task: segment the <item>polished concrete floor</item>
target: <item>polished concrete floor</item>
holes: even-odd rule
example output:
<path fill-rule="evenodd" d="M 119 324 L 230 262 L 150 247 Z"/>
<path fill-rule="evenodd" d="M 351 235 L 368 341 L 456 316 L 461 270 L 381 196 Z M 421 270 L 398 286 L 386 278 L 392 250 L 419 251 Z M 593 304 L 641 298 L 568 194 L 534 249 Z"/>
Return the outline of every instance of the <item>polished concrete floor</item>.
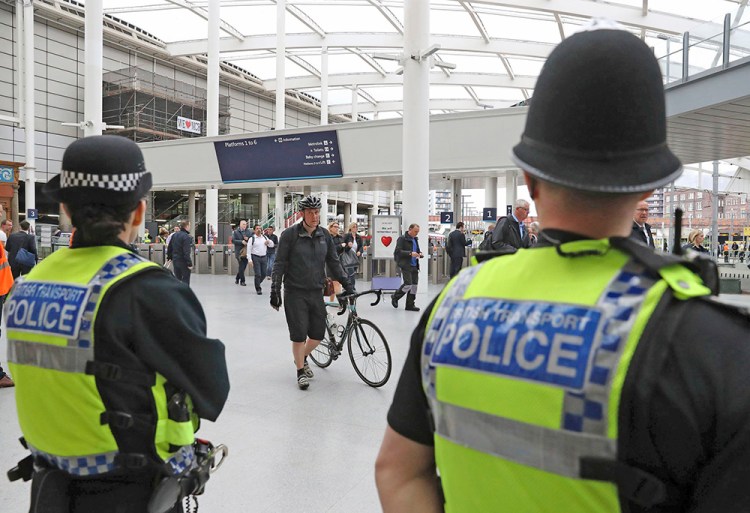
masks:
<path fill-rule="evenodd" d="M 201 512 L 310 512 L 367 513 L 380 511 L 374 479 L 373 466 L 386 424 L 386 414 L 407 352 L 410 335 L 420 315 L 403 309 L 393 310 L 388 298 L 373 308 L 364 299 L 357 304 L 360 316 L 374 321 L 384 333 L 390 345 L 394 364 L 390 381 L 380 389 L 368 387 L 356 375 L 346 354 L 326 369 L 314 368 L 316 375 L 307 391 L 298 390 L 284 314 L 269 307 L 269 281 L 264 282 L 264 295 L 256 296 L 251 277 L 246 287 L 235 286 L 232 276 L 193 275 L 192 287 L 202 303 L 208 320 L 209 335 L 225 342 L 232 389 L 224 411 L 216 423 L 204 422 L 199 436 L 229 446 L 230 457 L 208 483 L 206 494 L 199 497 Z M 0 510 L 9 513 L 21 513 L 28 507 L 29 483 L 9 483 L 5 478 L 5 471 L 26 455 L 16 439 L 20 436 L 14 402 L 14 388 L 0 390 Z M 440 286 L 429 286 L 417 299 L 417 305 L 425 306 L 440 290 Z M 0 342 L 0 359 L 6 368 L 6 341 L 4 333 Z M 356 287 L 363 292 L 368 284 L 360 281 Z"/>

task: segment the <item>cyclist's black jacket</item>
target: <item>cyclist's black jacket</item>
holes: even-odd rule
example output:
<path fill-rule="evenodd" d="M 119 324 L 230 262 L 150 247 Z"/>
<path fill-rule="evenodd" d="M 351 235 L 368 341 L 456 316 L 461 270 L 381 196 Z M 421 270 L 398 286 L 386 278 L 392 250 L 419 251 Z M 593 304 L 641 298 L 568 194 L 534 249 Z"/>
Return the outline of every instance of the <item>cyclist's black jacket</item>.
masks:
<path fill-rule="evenodd" d="M 333 279 L 343 284 L 347 284 L 348 280 L 340 263 L 336 249 L 330 233 L 319 225 L 310 236 L 305 229 L 301 222 L 284 230 L 281 234 L 272 273 L 272 290 L 280 292 L 282 279 L 285 289 L 310 290 L 322 290 L 325 281 L 327 264 Z"/>

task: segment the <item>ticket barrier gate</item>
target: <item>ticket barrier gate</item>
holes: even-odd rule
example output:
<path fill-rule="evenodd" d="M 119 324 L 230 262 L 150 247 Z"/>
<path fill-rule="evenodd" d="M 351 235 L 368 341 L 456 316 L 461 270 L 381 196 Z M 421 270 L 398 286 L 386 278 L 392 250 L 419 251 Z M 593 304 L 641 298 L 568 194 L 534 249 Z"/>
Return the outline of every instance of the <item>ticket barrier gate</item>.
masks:
<path fill-rule="evenodd" d="M 151 245 L 149 244 L 138 244 L 137 243 L 136 248 L 138 255 L 146 259 L 147 260 L 151 260 Z"/>
<path fill-rule="evenodd" d="M 435 247 L 431 249 L 431 254 L 428 263 L 428 271 L 431 278 L 431 282 L 434 284 L 439 284 L 447 282 L 448 280 L 449 273 L 446 272 L 446 257 L 444 249 L 439 247 Z"/>
<path fill-rule="evenodd" d="M 226 274 L 226 270 L 225 255 L 226 246 L 222 245 L 212 245 L 209 250 L 211 263 L 211 274 L 215 275 L 218 274 Z"/>
<path fill-rule="evenodd" d="M 195 246 L 195 258 L 193 270 L 196 274 L 206 274 L 210 272 L 209 266 L 210 260 L 210 255 L 208 246 L 204 244 L 199 244 Z"/>
<path fill-rule="evenodd" d="M 152 244 L 151 247 L 151 260 L 159 265 L 163 266 L 166 261 L 166 246 L 162 244 Z"/>

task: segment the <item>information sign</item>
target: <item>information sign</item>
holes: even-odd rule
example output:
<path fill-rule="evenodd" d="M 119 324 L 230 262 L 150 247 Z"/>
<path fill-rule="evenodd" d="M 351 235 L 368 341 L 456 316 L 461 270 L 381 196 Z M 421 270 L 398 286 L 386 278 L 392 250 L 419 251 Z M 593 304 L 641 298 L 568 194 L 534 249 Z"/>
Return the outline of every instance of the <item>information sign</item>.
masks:
<path fill-rule="evenodd" d="M 454 220 L 453 212 L 440 212 L 440 223 L 443 224 L 453 224 Z"/>
<path fill-rule="evenodd" d="M 336 131 L 310 132 L 219 141 L 214 143 L 217 158 L 222 179 L 224 183 L 342 177 L 341 158 Z"/>
<path fill-rule="evenodd" d="M 497 220 L 497 208 L 495 207 L 487 207 L 483 208 L 483 218 L 482 216 L 483 221 L 487 221 L 494 222 Z"/>

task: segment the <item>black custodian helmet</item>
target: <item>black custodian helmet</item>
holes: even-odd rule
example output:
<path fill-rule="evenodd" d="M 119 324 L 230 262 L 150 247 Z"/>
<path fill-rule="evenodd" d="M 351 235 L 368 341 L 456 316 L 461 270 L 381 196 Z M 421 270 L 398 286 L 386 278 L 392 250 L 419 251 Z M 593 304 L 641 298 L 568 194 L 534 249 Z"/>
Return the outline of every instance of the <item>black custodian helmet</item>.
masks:
<path fill-rule="evenodd" d="M 664 185 L 676 179 L 682 172 L 681 163 L 667 146 L 664 90 L 660 68 L 650 48 L 638 38 L 625 30 L 614 29 L 605 21 L 568 38 L 558 45 L 548 58 L 538 79 L 530 105 L 521 142 L 513 148 L 513 159 L 523 170 L 540 179 L 577 190 L 610 193 L 633 193 L 647 191 Z"/>

